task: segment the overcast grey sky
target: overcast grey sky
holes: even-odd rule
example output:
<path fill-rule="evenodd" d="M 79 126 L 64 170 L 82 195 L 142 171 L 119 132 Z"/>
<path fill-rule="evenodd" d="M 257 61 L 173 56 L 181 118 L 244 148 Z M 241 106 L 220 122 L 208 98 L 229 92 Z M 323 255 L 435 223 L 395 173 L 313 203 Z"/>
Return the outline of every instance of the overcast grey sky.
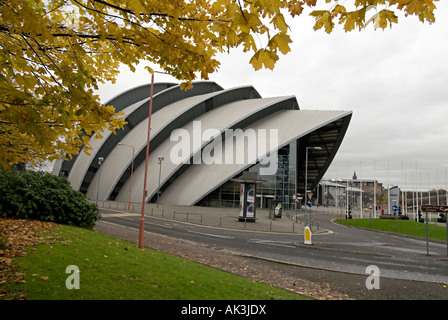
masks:
<path fill-rule="evenodd" d="M 301 109 L 322 110 L 353 110 L 353 116 L 344 140 L 325 178 L 349 178 L 355 170 L 359 178 L 370 179 L 374 178 L 386 184 L 395 184 L 425 188 L 448 188 L 448 1 L 438 1 L 436 13 L 436 22 L 432 25 L 420 23 L 416 17 L 399 17 L 399 23 L 385 30 L 373 30 L 372 24 L 365 30 L 346 33 L 340 27 L 329 35 L 322 31 L 313 31 L 314 19 L 304 14 L 288 23 L 292 31 L 291 52 L 279 59 L 274 70 L 254 71 L 249 62 L 250 56 L 237 49 L 219 56 L 221 63 L 220 70 L 209 78 L 226 88 L 252 84 L 263 97 L 296 95 Z M 150 77 L 141 65 L 134 74 L 124 69 L 114 85 L 107 84 L 100 88 L 99 93 L 103 103 L 123 90 L 150 82 Z M 156 74 L 156 81 L 176 81 L 168 76 Z"/>

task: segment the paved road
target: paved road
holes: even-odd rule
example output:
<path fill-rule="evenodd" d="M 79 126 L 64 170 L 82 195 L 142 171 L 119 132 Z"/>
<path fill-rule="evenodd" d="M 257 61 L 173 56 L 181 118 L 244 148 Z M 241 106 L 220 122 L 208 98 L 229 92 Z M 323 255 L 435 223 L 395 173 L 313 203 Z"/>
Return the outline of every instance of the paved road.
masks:
<path fill-rule="evenodd" d="M 339 260 L 345 271 L 358 273 L 360 268 L 367 266 L 366 263 L 370 263 L 379 267 L 382 277 L 387 277 L 399 279 L 406 279 L 422 281 L 447 283 L 448 277 L 448 262 L 446 244 L 431 242 L 429 244 L 429 255 L 427 255 L 427 245 L 426 241 L 419 240 L 355 228 L 347 227 L 332 223 L 327 219 L 322 219 L 322 225 L 331 229 L 334 232 L 316 240 L 316 247 L 326 250 L 334 250 L 337 256 L 342 257 Z"/>
<path fill-rule="evenodd" d="M 429 246 L 430 255 L 426 254 L 427 246 L 425 241 L 418 240 L 342 226 L 331 222 L 332 215 L 321 213 L 313 213 L 313 217 L 320 222 L 319 229 L 313 228 L 313 242 L 312 246 L 303 244 L 303 225 L 297 224 L 293 232 L 291 221 L 285 218 L 281 221 L 277 220 L 274 228 L 261 218 L 255 223 L 245 225 L 234 217 L 235 228 L 211 226 L 204 225 L 204 217 L 201 225 L 197 215 L 194 223 L 191 215 L 188 221 L 172 220 L 172 216 L 165 213 L 164 218 L 147 215 L 145 221 L 145 230 L 175 238 L 179 238 L 233 251 L 259 258 L 284 262 L 296 265 L 367 276 L 366 270 L 368 266 L 374 265 L 378 267 L 381 277 L 422 281 L 437 283 L 448 283 L 448 262 L 446 244 L 430 242 Z M 138 228 L 141 214 L 103 208 L 101 212 L 103 217 L 102 221 Z M 280 232 L 273 231 L 276 227 Z M 181 215 L 177 212 L 177 219 Z M 182 219 L 186 220 L 185 215 Z"/>

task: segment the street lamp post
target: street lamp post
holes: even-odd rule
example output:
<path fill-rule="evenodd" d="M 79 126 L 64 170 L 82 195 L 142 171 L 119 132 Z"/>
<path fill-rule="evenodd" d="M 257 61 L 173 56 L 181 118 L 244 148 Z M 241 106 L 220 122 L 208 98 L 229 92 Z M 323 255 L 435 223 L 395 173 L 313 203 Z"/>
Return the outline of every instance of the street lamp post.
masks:
<path fill-rule="evenodd" d="M 147 176 L 148 170 L 149 145 L 150 139 L 151 118 L 152 112 L 153 99 L 154 77 L 154 73 L 168 74 L 166 73 L 157 71 L 153 71 L 151 75 L 151 84 L 150 95 L 149 112 L 148 121 L 147 136 L 146 151 L 145 170 L 143 190 L 142 208 L 141 215 L 139 233 L 139 242 L 138 247 L 142 249 L 143 243 L 144 225 L 145 221 L 144 216 L 145 211 L 146 195 Z"/>
<path fill-rule="evenodd" d="M 307 206 L 308 190 L 307 186 L 308 174 L 308 149 L 317 150 L 322 150 L 322 147 L 317 146 L 315 147 L 306 147 L 306 151 L 305 168 L 305 205 L 306 206 Z M 311 220 L 311 209 L 310 211 L 310 215 L 309 216 Z M 305 208 L 306 211 L 306 207 Z"/>
<path fill-rule="evenodd" d="M 157 209 L 159 204 L 160 190 L 160 185 L 161 173 L 162 161 L 164 161 L 164 156 L 158 156 L 159 172 L 158 190 L 157 201 Z"/>
<path fill-rule="evenodd" d="M 363 218 L 363 194 L 362 177 L 362 161 L 360 161 L 360 180 L 359 178 L 360 182 L 360 217 Z"/>
<path fill-rule="evenodd" d="M 376 169 L 375 166 L 376 164 L 374 160 L 373 164 L 373 168 L 374 184 L 373 182 L 374 187 L 373 194 L 374 192 L 374 197 L 373 201 L 374 205 L 374 217 L 376 220 L 376 184 L 375 169 Z"/>
<path fill-rule="evenodd" d="M 131 147 L 133 151 L 132 152 L 132 160 L 131 169 L 130 186 L 129 191 L 128 206 L 128 210 L 130 210 L 131 195 L 132 189 L 132 182 L 134 167 L 134 163 L 135 147 L 131 145 L 129 145 L 122 143 L 118 143 L 118 145 L 123 146 Z"/>
<path fill-rule="evenodd" d="M 104 160 L 104 158 L 102 157 L 98 157 L 98 162 L 99 166 L 98 171 L 98 176 L 97 191 L 96 202 L 98 205 L 99 197 L 100 182 L 101 170 L 101 165 Z"/>

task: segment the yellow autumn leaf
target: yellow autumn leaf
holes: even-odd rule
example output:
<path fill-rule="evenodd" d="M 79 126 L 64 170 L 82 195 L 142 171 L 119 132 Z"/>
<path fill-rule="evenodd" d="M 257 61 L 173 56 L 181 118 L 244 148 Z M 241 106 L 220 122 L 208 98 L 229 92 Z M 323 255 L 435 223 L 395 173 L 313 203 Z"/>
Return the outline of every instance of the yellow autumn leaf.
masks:
<path fill-rule="evenodd" d="M 288 26 L 285 21 L 284 16 L 281 14 L 276 14 L 273 19 L 272 21 L 274 26 L 279 30 L 284 33 L 287 32 Z"/>
<path fill-rule="evenodd" d="M 391 26 L 392 24 L 398 22 L 398 18 L 394 13 L 393 11 L 384 9 L 385 10 L 381 10 L 378 14 L 377 20 L 375 22 L 375 27 L 378 27 L 384 29 L 389 25 Z"/>
<path fill-rule="evenodd" d="M 316 22 L 314 28 L 314 30 L 318 30 L 322 28 L 324 28 L 327 33 L 331 33 L 332 29 L 333 31 L 334 24 L 332 20 L 332 16 L 330 12 L 328 11 L 313 11 L 310 15 L 314 17 Z"/>
<path fill-rule="evenodd" d="M 290 36 L 284 33 L 280 33 L 276 35 L 269 41 L 269 48 L 274 51 L 277 47 L 279 49 L 282 54 L 286 54 L 291 50 L 289 44 L 290 43 L 292 43 Z"/>
<path fill-rule="evenodd" d="M 250 62 L 256 71 L 257 70 L 261 69 L 264 65 L 264 67 L 272 70 L 274 67 L 275 63 L 278 59 L 278 56 L 272 51 L 271 51 L 264 49 L 259 49 L 254 55 L 251 59 Z"/>

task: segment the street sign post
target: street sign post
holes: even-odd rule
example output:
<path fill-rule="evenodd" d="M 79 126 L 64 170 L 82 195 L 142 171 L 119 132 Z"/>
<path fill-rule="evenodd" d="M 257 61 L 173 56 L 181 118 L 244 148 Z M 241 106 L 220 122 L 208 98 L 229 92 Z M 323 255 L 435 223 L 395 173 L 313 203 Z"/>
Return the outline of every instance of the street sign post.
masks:
<path fill-rule="evenodd" d="M 426 216 L 426 230 L 427 250 L 427 255 L 429 255 L 429 247 L 428 220 L 428 214 L 429 212 L 440 213 L 445 213 L 446 221 L 446 225 L 447 245 L 447 257 L 448 255 L 448 206 L 432 205 L 422 205 L 421 207 L 421 211 L 425 212 Z"/>
<path fill-rule="evenodd" d="M 399 209 L 397 205 L 393 205 L 392 208 L 392 210 L 394 211 L 395 219 L 395 223 L 394 230 L 396 233 L 397 229 L 397 215 L 396 213 L 398 210 Z"/>

